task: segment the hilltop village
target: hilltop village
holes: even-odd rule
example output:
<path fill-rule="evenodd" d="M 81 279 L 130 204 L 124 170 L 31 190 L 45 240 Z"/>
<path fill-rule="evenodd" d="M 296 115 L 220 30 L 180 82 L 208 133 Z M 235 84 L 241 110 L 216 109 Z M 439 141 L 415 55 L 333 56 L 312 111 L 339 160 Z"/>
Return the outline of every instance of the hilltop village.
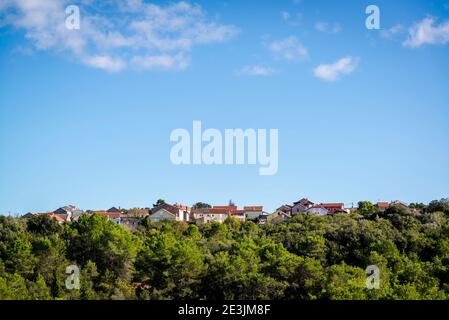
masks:
<path fill-rule="evenodd" d="M 315 203 L 306 198 L 303 198 L 290 204 L 283 204 L 272 213 L 264 211 L 264 206 L 259 205 L 239 207 L 233 204 L 212 206 L 208 204 L 199 202 L 195 204 L 191 207 L 186 205 L 176 203 L 170 204 L 161 199 L 151 208 L 139 208 L 125 209 L 118 207 L 112 207 L 106 210 L 88 210 L 84 211 L 73 205 L 69 205 L 62 207 L 50 212 L 38 213 L 28 213 L 23 216 L 24 218 L 36 215 L 46 215 L 55 220 L 60 224 L 77 221 L 80 216 L 96 214 L 103 216 L 108 219 L 131 230 L 140 226 L 145 219 L 149 219 L 154 222 L 167 221 L 183 221 L 189 223 L 195 223 L 199 225 L 215 222 L 222 223 L 229 218 L 235 218 L 241 221 L 251 221 L 261 224 L 269 224 L 287 222 L 295 215 L 301 214 L 322 216 L 340 214 L 349 214 L 358 209 L 354 207 L 347 208 L 344 203 Z M 409 208 L 408 204 L 399 200 L 389 202 L 378 202 L 374 205 L 379 211 L 383 211 L 391 206 L 400 206 L 405 208 Z"/>

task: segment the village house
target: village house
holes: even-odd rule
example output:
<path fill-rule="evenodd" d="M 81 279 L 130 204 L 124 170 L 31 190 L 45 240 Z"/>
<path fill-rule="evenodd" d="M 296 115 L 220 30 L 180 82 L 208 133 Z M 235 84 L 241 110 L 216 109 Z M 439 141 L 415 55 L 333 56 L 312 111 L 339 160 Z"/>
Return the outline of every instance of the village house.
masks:
<path fill-rule="evenodd" d="M 292 206 L 287 204 L 285 204 L 283 205 L 277 209 L 275 210 L 277 211 L 281 211 L 285 213 L 290 214 L 292 213 Z"/>
<path fill-rule="evenodd" d="M 244 206 L 243 210 L 244 214 L 246 220 L 254 220 L 258 218 L 260 216 L 264 214 L 263 207 L 264 206 Z"/>
<path fill-rule="evenodd" d="M 120 220 L 121 218 L 120 224 L 131 230 L 135 230 L 136 229 L 141 225 L 142 225 L 142 221 L 147 217 L 149 216 L 149 208 L 133 208 L 128 210 L 123 213 L 121 213 Z"/>
<path fill-rule="evenodd" d="M 230 210 L 229 208 L 220 206 L 220 207 L 207 208 L 193 209 L 192 212 L 192 220 L 201 225 L 202 224 L 214 222 L 222 223 L 229 217 L 236 215 L 236 209 Z"/>
<path fill-rule="evenodd" d="M 95 211 L 89 211 L 89 213 L 93 214 L 97 214 L 102 216 L 116 223 L 117 224 L 121 224 L 121 213 L 119 212 L 109 212 L 102 210 L 97 210 Z"/>
<path fill-rule="evenodd" d="M 378 202 L 374 205 L 382 212 L 383 212 L 388 208 L 394 206 L 396 206 L 402 208 L 406 210 L 411 210 L 411 209 L 408 204 L 400 200 L 394 200 L 396 201 L 386 202 Z"/>
<path fill-rule="evenodd" d="M 344 203 L 321 203 L 323 204 L 319 204 L 327 210 L 329 215 L 332 215 L 338 213 L 349 213 L 349 211 L 345 208 Z"/>
<path fill-rule="evenodd" d="M 374 205 L 382 212 L 384 212 L 390 205 L 390 203 L 386 202 L 378 202 Z"/>
<path fill-rule="evenodd" d="M 129 217 L 125 214 L 122 214 L 120 224 L 130 230 L 135 230 L 140 226 L 142 225 L 143 218 L 139 217 L 132 217 L 134 216 Z"/>
<path fill-rule="evenodd" d="M 191 208 L 187 206 L 175 204 L 176 205 L 166 204 L 166 203 L 155 207 L 151 210 L 150 219 L 155 222 L 166 220 L 181 221 L 185 221 L 187 222 L 191 220 L 190 215 L 191 217 Z"/>
<path fill-rule="evenodd" d="M 274 224 L 286 222 L 290 221 L 291 217 L 291 215 L 284 212 L 280 210 L 278 210 L 266 216 L 266 218 L 264 217 L 262 217 L 262 224 Z M 264 221 L 265 219 L 265 223 Z"/>
<path fill-rule="evenodd" d="M 404 202 L 399 200 L 395 200 L 390 203 L 390 206 L 397 206 L 402 208 L 408 210 L 410 209 L 408 204 Z"/>
<path fill-rule="evenodd" d="M 306 198 L 303 198 L 295 202 L 291 205 L 286 204 L 278 208 L 276 211 L 281 211 L 288 215 L 305 214 L 328 215 L 332 215 L 336 213 L 349 213 L 349 209 L 345 208 L 343 203 L 326 203 L 316 204 Z"/>
<path fill-rule="evenodd" d="M 55 213 L 47 213 L 47 214 L 50 218 L 54 220 L 59 224 L 63 224 L 65 221 L 62 217 L 58 217 L 60 216 L 53 214 Z"/>
<path fill-rule="evenodd" d="M 214 206 L 210 208 L 201 208 L 192 210 L 192 220 L 199 224 L 202 224 L 212 222 L 217 222 L 221 223 L 225 221 L 228 217 L 232 217 L 237 219 L 243 222 L 249 220 L 257 220 L 260 216 L 264 215 L 263 206 L 244 206 L 242 210 L 237 208 L 239 207 L 231 205 L 232 206 Z"/>
<path fill-rule="evenodd" d="M 232 211 L 231 214 L 232 217 L 237 219 L 243 222 L 246 221 L 247 217 L 246 219 L 245 211 L 243 210 L 235 210 L 237 211 Z"/>
<path fill-rule="evenodd" d="M 328 215 L 328 211 L 324 206 L 320 205 L 315 205 L 308 209 L 307 209 L 305 213 L 310 214 L 318 215 L 321 216 Z"/>
<path fill-rule="evenodd" d="M 149 210 L 150 212 L 149 208 L 133 208 L 128 210 L 124 213 L 122 213 L 122 217 L 128 217 L 141 218 L 145 218 L 150 215 Z"/>
<path fill-rule="evenodd" d="M 234 205 L 229 205 L 227 206 L 212 206 L 213 209 L 224 210 L 228 211 L 233 212 L 238 210 L 238 207 Z"/>
<path fill-rule="evenodd" d="M 291 209 L 291 214 L 295 214 L 304 213 L 310 208 L 315 205 L 314 204 L 314 203 L 309 200 L 305 198 L 293 203 L 293 205 Z"/>

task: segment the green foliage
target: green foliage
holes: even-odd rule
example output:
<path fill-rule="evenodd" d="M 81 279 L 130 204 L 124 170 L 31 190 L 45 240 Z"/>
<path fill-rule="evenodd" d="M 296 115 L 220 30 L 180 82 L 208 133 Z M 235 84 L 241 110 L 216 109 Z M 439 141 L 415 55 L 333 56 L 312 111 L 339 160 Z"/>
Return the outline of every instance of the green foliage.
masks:
<path fill-rule="evenodd" d="M 107 270 L 111 271 L 113 276 L 122 278 L 129 281 L 133 271 L 133 263 L 140 243 L 138 238 L 113 222 L 107 220 L 103 217 L 99 215 L 94 215 L 88 216 L 86 215 L 79 218 L 77 222 L 66 227 L 64 237 L 67 243 L 67 255 L 69 260 L 76 261 L 80 266 L 84 267 L 88 261 L 93 261 L 101 273 Z"/>
<path fill-rule="evenodd" d="M 31 296 L 28 291 L 25 280 L 23 277 L 16 273 L 14 274 L 10 274 L 6 273 L 0 277 L 0 300 L 27 300 L 31 298 Z"/>
<path fill-rule="evenodd" d="M 357 210 L 360 215 L 367 219 L 373 219 L 379 215 L 380 211 L 378 207 L 374 206 L 371 202 L 367 201 L 360 201 L 358 204 L 358 208 Z"/>
<path fill-rule="evenodd" d="M 211 205 L 210 205 L 206 203 L 200 202 L 195 203 L 192 207 L 192 209 L 210 208 L 211 208 Z"/>
<path fill-rule="evenodd" d="M 153 207 L 156 207 L 167 203 L 166 202 L 164 199 L 158 199 L 154 205 L 153 203 Z"/>
<path fill-rule="evenodd" d="M 196 291 L 201 278 L 206 270 L 204 262 L 204 258 L 199 248 L 193 240 L 187 239 L 180 241 L 172 233 L 158 233 L 154 236 L 147 239 L 136 260 L 136 280 L 147 288 L 145 296 L 156 299 L 163 299 L 167 298 L 174 299 L 182 299 L 195 298 Z"/>
<path fill-rule="evenodd" d="M 212 223 L 199 226 L 182 222 L 153 222 L 147 219 L 138 230 L 131 232 L 99 215 L 83 216 L 76 222 L 60 225 L 46 216 L 23 219 L 0 216 L 0 299 L 268 299 L 382 299 L 447 299 L 449 294 L 449 216 L 447 212 L 447 201 L 443 199 L 425 206 L 418 204 L 411 207 L 393 206 L 382 212 L 366 200 L 359 203 L 358 211 L 352 215 L 339 214 L 334 216 L 295 215 L 288 223 L 258 225 L 253 222 L 241 222 L 236 219 L 227 219 L 224 224 Z M 68 265 L 78 265 L 80 272 L 80 290 L 68 290 L 65 285 L 66 269 Z M 366 267 L 375 264 L 380 269 L 380 287 L 377 291 L 366 288 Z"/>
<path fill-rule="evenodd" d="M 430 202 L 427 208 L 427 211 L 430 212 L 443 212 L 447 215 L 449 215 L 449 199 L 447 198 L 443 198 L 445 199 L 438 200 L 434 200 Z"/>
<path fill-rule="evenodd" d="M 329 266 L 325 291 L 325 297 L 334 300 L 361 300 L 366 299 L 366 275 L 363 269 L 348 265 L 343 262 L 341 264 Z"/>
<path fill-rule="evenodd" d="M 58 224 L 55 220 L 46 215 L 37 215 L 30 217 L 27 221 L 27 228 L 29 232 L 44 236 L 50 236 L 55 234 L 59 234 L 62 230 L 62 226 Z"/>

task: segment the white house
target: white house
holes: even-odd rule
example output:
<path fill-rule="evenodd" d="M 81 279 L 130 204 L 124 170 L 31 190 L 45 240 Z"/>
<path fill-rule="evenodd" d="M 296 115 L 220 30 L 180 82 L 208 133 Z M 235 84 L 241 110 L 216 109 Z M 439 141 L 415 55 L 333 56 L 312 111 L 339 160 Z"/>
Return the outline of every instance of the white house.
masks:
<path fill-rule="evenodd" d="M 263 210 L 263 206 L 244 206 L 243 210 L 245 215 L 245 218 L 248 220 L 252 220 L 256 219 L 264 213 Z"/>
<path fill-rule="evenodd" d="M 304 213 L 309 209 L 314 206 L 314 203 L 309 200 L 305 198 L 293 203 L 293 205 L 291 209 L 291 213 L 294 214 Z"/>
<path fill-rule="evenodd" d="M 177 205 L 163 204 L 156 207 L 151 210 L 150 219 L 155 222 L 164 220 L 185 221 L 190 221 L 191 208 L 187 206 L 181 205 Z"/>
<path fill-rule="evenodd" d="M 316 205 L 309 208 L 304 212 L 308 214 L 313 214 L 321 216 L 328 215 L 329 213 L 329 212 L 326 208 L 321 205 Z"/>
<path fill-rule="evenodd" d="M 175 218 L 177 218 L 176 214 L 164 208 L 159 208 L 150 214 L 150 219 L 155 222 L 157 222 L 165 220 L 171 220 L 176 221 L 177 219 Z"/>
<path fill-rule="evenodd" d="M 199 224 L 203 224 L 213 222 L 223 223 L 228 217 L 232 216 L 232 214 L 236 211 L 229 210 L 225 208 L 202 208 L 200 209 L 194 209 L 192 212 L 192 217 L 194 221 Z"/>

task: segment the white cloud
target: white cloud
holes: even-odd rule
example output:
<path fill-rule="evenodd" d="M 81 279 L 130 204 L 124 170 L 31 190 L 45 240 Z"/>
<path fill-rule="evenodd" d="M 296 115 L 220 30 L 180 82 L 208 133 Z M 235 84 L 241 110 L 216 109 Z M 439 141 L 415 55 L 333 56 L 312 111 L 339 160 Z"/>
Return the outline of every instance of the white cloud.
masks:
<path fill-rule="evenodd" d="M 288 61 L 294 61 L 303 60 L 308 57 L 308 51 L 299 41 L 296 37 L 290 35 L 290 37 L 276 41 L 271 42 L 268 47 L 277 57 L 284 59 Z"/>
<path fill-rule="evenodd" d="M 426 44 L 439 44 L 443 45 L 449 42 L 449 20 L 445 21 L 438 25 L 434 25 L 436 19 L 432 17 L 428 17 L 412 26 L 409 30 L 409 36 L 407 40 L 403 42 L 403 45 L 414 48 L 419 47 Z"/>
<path fill-rule="evenodd" d="M 187 68 L 189 64 L 189 60 L 182 54 L 178 54 L 174 56 L 170 55 L 148 56 L 136 56 L 131 59 L 131 63 L 134 67 L 138 69 L 149 70 L 157 69 L 168 70 L 182 70 Z"/>
<path fill-rule="evenodd" d="M 199 6 L 183 1 L 162 5 L 158 5 L 137 0 L 117 1 L 83 0 L 80 5 L 81 25 L 79 30 L 68 30 L 65 26 L 65 7 L 70 4 L 68 0 L 4 0 L 0 6 L 0 19 L 3 23 L 25 31 L 25 36 L 37 50 L 49 50 L 71 54 L 81 62 L 89 66 L 115 72 L 131 67 L 139 66 L 147 70 L 156 68 L 169 69 L 185 69 L 189 64 L 189 54 L 196 46 L 227 41 L 239 34 L 239 29 L 233 25 L 221 24 L 207 16 L 206 12 Z"/>
<path fill-rule="evenodd" d="M 271 68 L 259 65 L 249 65 L 251 66 L 246 66 L 241 69 L 236 71 L 237 76 L 238 75 L 245 76 L 269 76 L 274 74 L 275 72 L 276 71 Z"/>
<path fill-rule="evenodd" d="M 302 19 L 302 15 L 301 13 L 291 14 L 290 12 L 286 11 L 281 11 L 280 15 L 283 21 L 287 24 L 291 26 L 298 26 L 300 23 Z"/>
<path fill-rule="evenodd" d="M 326 81 L 335 81 L 339 79 L 343 75 L 347 75 L 351 73 L 356 69 L 359 59 L 348 56 L 343 58 L 332 64 L 322 64 L 318 66 L 314 69 L 314 75 L 317 77 Z"/>
<path fill-rule="evenodd" d="M 291 16 L 290 13 L 286 11 L 282 11 L 281 13 L 281 17 L 284 21 L 288 21 L 289 20 Z"/>
<path fill-rule="evenodd" d="M 405 32 L 406 30 L 404 26 L 400 24 L 396 24 L 398 25 L 395 25 L 390 28 L 381 30 L 380 32 L 380 36 L 383 38 L 388 39 L 394 38 L 396 36 Z"/>
<path fill-rule="evenodd" d="M 113 58 L 109 56 L 93 56 L 86 58 L 83 62 L 87 65 L 96 68 L 105 70 L 111 72 L 118 72 L 124 69 L 126 65 L 124 61 L 119 58 Z"/>
<path fill-rule="evenodd" d="M 315 28 L 316 30 L 321 32 L 334 34 L 340 32 L 341 30 L 341 26 L 337 23 L 331 24 L 327 22 L 319 21 L 315 23 Z"/>

